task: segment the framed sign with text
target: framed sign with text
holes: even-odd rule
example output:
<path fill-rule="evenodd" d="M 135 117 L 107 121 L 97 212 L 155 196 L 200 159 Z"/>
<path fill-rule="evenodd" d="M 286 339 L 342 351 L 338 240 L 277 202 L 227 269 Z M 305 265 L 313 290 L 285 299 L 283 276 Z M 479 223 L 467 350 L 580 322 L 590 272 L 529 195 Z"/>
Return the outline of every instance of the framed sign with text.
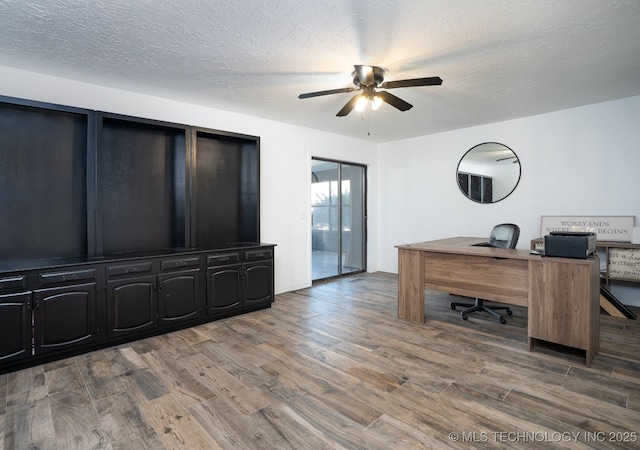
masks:
<path fill-rule="evenodd" d="M 609 251 L 608 273 L 611 278 L 629 280 L 640 281 L 640 249 L 628 248 L 615 248 L 611 247 Z"/>
<path fill-rule="evenodd" d="M 608 241 L 631 242 L 632 232 L 635 222 L 635 216 L 541 216 L 541 236 L 544 236 L 553 231 L 578 231 L 595 232 L 599 241 Z"/>

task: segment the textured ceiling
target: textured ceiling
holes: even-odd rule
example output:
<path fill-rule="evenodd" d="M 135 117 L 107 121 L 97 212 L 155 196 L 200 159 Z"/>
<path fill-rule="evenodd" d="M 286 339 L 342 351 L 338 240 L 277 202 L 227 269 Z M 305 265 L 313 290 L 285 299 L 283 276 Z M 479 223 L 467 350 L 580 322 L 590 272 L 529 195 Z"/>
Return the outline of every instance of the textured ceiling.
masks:
<path fill-rule="evenodd" d="M 395 140 L 515 118 L 640 94 L 640 0 L 365 0 L 1 0 L 0 5 L 0 65 L 17 68 L 234 111 L 378 142 Z M 439 86 L 393 89 L 393 93 L 415 106 L 403 113 L 386 104 L 364 117 L 355 111 L 343 118 L 334 116 L 355 93 L 349 93 L 299 100 L 299 93 L 349 87 L 354 64 L 380 65 L 386 69 L 385 81 L 438 75 L 445 81 Z"/>

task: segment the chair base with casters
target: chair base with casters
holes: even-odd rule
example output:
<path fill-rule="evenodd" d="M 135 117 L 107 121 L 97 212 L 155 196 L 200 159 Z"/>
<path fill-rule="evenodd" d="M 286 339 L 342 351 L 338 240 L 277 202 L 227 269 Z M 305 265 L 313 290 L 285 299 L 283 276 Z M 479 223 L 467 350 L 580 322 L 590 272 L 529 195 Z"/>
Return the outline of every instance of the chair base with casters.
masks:
<path fill-rule="evenodd" d="M 478 311 L 482 312 L 486 312 L 499 319 L 501 324 L 506 324 L 506 320 L 503 315 L 494 310 L 505 310 L 506 315 L 511 316 L 512 312 L 508 306 L 493 306 L 489 307 L 484 305 L 484 300 L 477 298 L 473 304 L 469 303 L 462 303 L 452 302 L 450 303 L 451 309 L 455 311 L 457 307 L 462 307 L 467 308 L 461 311 L 461 316 L 463 320 L 468 320 L 468 314 L 474 312 Z"/>

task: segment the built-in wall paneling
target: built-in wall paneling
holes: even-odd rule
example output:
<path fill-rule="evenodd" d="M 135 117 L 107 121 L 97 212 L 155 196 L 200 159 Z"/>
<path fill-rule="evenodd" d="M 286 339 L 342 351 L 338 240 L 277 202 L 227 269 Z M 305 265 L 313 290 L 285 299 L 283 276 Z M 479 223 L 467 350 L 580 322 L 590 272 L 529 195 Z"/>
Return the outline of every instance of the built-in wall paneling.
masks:
<path fill-rule="evenodd" d="M 232 242 L 255 242 L 259 240 L 259 150 L 257 138 L 229 136 L 211 133 L 200 130 L 196 133 L 195 146 L 195 215 L 193 221 L 195 225 L 195 243 L 196 247 L 211 246 Z M 237 189 L 229 189 L 229 186 L 237 186 Z"/>
<path fill-rule="evenodd" d="M 68 108 L 44 108 L 21 104 L 0 103 L 0 209 L 2 216 L 0 223 L 0 260 L 23 260 L 58 257 L 72 257 L 87 255 L 87 165 L 88 115 Z"/>
<path fill-rule="evenodd" d="M 98 187 L 101 209 L 102 249 L 103 254 L 177 248 L 185 247 L 186 177 L 186 128 L 178 128 L 128 120 L 105 117 L 99 130 L 98 161 Z"/>

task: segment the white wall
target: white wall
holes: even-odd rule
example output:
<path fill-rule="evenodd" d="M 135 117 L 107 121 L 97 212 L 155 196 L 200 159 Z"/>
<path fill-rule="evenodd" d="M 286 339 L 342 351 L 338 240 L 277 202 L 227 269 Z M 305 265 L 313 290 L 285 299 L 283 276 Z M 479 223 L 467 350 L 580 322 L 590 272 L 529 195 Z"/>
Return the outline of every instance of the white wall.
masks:
<path fill-rule="evenodd" d="M 311 285 L 311 241 L 310 206 L 311 157 L 315 156 L 349 161 L 367 165 L 369 182 L 368 195 L 369 213 L 377 217 L 377 146 L 368 142 L 254 117 L 88 84 L 0 66 L 0 95 L 179 123 L 257 136 L 261 137 L 261 238 L 263 242 L 276 244 L 275 261 L 275 289 L 277 294 Z M 372 271 L 377 270 L 377 246 L 370 244 L 378 241 L 377 224 L 370 220 L 368 224 L 369 235 L 368 268 Z"/>
<path fill-rule="evenodd" d="M 545 215 L 635 215 L 637 223 L 640 212 L 640 96 L 525 118 L 389 143 L 380 145 L 379 266 L 383 271 L 397 272 L 397 245 L 454 236 L 487 236 L 494 224 L 501 222 L 512 222 L 520 225 L 521 233 L 518 248 L 529 248 L 530 240 L 540 236 L 540 216 Z M 521 180 L 515 191 L 503 201 L 489 205 L 479 204 L 465 198 L 457 187 L 455 173 L 460 157 L 473 146 L 489 140 L 505 144 L 517 154 L 522 164 Z M 624 303 L 640 305 L 640 284 L 636 288 L 613 291 Z"/>

